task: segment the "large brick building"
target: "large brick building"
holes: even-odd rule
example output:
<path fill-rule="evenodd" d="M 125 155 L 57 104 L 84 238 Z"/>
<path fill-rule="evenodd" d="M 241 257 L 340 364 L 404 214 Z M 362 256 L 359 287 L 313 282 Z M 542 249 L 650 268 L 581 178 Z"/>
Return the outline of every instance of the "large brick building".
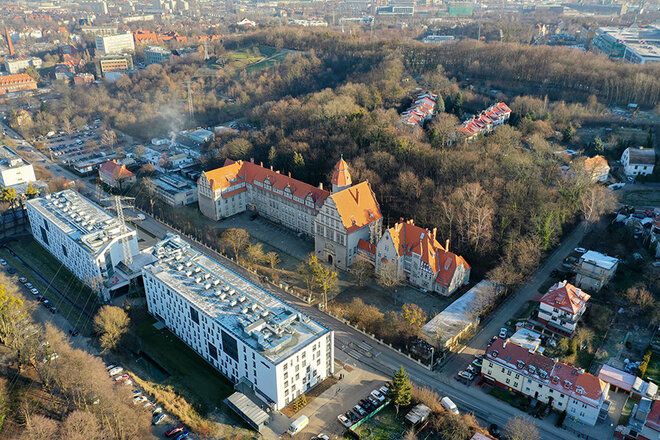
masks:
<path fill-rule="evenodd" d="M 33 78 L 23 72 L 22 74 L 17 74 L 0 76 L 0 95 L 20 91 L 33 90 L 37 90 L 37 83 Z"/>

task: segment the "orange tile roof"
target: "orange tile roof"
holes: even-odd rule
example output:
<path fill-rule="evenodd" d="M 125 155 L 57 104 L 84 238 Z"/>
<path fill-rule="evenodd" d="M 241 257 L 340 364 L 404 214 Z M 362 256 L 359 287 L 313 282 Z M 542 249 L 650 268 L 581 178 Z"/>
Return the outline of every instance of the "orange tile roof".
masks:
<path fill-rule="evenodd" d="M 270 182 L 273 189 L 283 191 L 288 187 L 293 195 L 304 200 L 310 194 L 315 204 L 316 210 L 320 208 L 325 200 L 330 194 L 329 192 L 287 176 L 260 166 L 251 162 L 239 161 L 234 162 L 228 159 L 223 167 L 202 173 L 209 182 L 213 190 L 223 189 L 242 182 L 252 184 L 256 181 L 263 183 L 267 178 Z M 300 203 L 294 199 L 294 202 Z"/>
<path fill-rule="evenodd" d="M 382 218 L 379 206 L 374 194 L 368 182 L 364 181 L 356 185 L 338 192 L 330 195 L 334 202 L 340 215 L 342 222 L 348 233 L 350 233 Z"/>
<path fill-rule="evenodd" d="M 342 157 L 335 166 L 334 171 L 332 178 L 332 184 L 340 186 L 350 186 L 352 183 L 351 176 L 348 168 L 348 164 L 344 160 L 342 154 Z"/>
<path fill-rule="evenodd" d="M 20 74 L 16 74 L 4 75 L 0 76 L 0 86 L 27 83 L 36 83 L 36 81 L 26 73 L 22 73 Z"/>
<path fill-rule="evenodd" d="M 590 299 L 590 295 L 578 288 L 564 281 L 564 282 L 555 283 L 539 301 L 550 306 L 575 315 L 585 306 L 586 302 Z"/>
<path fill-rule="evenodd" d="M 412 219 L 407 222 L 401 222 L 389 229 L 396 250 L 399 256 L 416 254 L 421 256 L 421 260 L 428 265 L 427 269 L 437 274 L 435 282 L 446 287 L 449 286 L 456 270 L 460 265 L 464 266 L 467 271 L 470 267 L 464 258 L 446 250 L 437 240 L 435 236 L 435 228 L 432 232 L 428 230 L 415 225 Z"/>
<path fill-rule="evenodd" d="M 587 158 L 584 163 L 584 166 L 587 171 L 592 173 L 597 171 L 597 170 L 606 168 L 609 169 L 609 165 L 606 159 L 602 155 L 598 155 L 591 158 Z"/>
<path fill-rule="evenodd" d="M 102 165 L 99 169 L 99 173 L 106 174 L 110 176 L 115 180 L 120 180 L 126 178 L 130 178 L 136 175 L 129 170 L 128 170 L 124 164 L 120 165 L 117 161 L 113 160 L 109 160 Z"/>
<path fill-rule="evenodd" d="M 376 252 L 376 246 L 373 244 L 361 238 L 358 242 L 358 249 L 366 252 L 375 256 Z"/>

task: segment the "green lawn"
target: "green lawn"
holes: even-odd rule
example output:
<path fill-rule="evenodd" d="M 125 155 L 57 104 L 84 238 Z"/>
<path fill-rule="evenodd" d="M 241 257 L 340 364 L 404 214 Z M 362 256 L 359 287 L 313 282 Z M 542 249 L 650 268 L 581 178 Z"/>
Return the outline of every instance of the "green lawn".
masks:
<path fill-rule="evenodd" d="M 69 322 L 85 335 L 89 335 L 93 332 L 90 320 L 58 295 L 51 288 L 55 288 L 90 316 L 94 316 L 98 307 L 97 296 L 39 244 L 34 239 L 26 241 L 11 242 L 6 245 L 29 266 L 42 276 L 44 281 L 34 275 L 32 271 L 9 251 L 6 247 L 0 249 L 0 255 L 8 261 L 10 265 L 18 271 L 17 276 L 25 276 L 40 291 L 42 295 L 50 301 Z"/>
<path fill-rule="evenodd" d="M 398 418 L 394 406 L 390 405 L 373 417 L 358 427 L 355 431 L 359 436 L 361 440 L 374 440 L 397 439 L 402 437 L 407 428 L 404 422 L 404 418 L 407 412 L 407 410 L 399 411 Z"/>
<path fill-rule="evenodd" d="M 527 411 L 529 408 L 529 402 L 528 398 L 522 395 L 517 393 L 511 392 L 502 388 L 496 387 L 492 387 L 488 393 L 496 398 L 505 402 L 512 406 L 517 408 L 523 411 Z"/>
<path fill-rule="evenodd" d="M 225 378 L 202 358 L 167 329 L 157 330 L 153 325 L 156 320 L 149 318 L 139 324 L 137 328 L 137 335 L 140 342 L 140 348 L 171 375 L 161 383 L 174 386 L 193 401 L 201 405 L 207 412 L 221 405 L 222 401 L 233 392 L 233 384 Z"/>

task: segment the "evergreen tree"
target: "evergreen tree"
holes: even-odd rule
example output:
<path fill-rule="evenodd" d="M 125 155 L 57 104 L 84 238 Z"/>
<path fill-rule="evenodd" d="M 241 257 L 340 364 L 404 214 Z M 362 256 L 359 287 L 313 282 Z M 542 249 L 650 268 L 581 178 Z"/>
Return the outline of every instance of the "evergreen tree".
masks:
<path fill-rule="evenodd" d="M 652 132 L 652 128 L 649 128 L 649 131 L 647 136 L 646 143 L 645 147 L 650 149 L 654 148 L 653 136 Z"/>
<path fill-rule="evenodd" d="M 440 113 L 445 112 L 445 102 L 440 94 L 437 96 L 436 107 L 436 113 Z"/>
<path fill-rule="evenodd" d="M 454 101 L 453 109 L 453 113 L 460 119 L 462 115 L 463 111 L 462 110 L 463 100 L 462 93 L 458 92 Z"/>
<path fill-rule="evenodd" d="M 570 142 L 572 139 L 575 133 L 575 129 L 572 124 L 573 123 L 569 123 L 568 127 L 563 131 L 563 141 L 566 142 Z"/>
<path fill-rule="evenodd" d="M 411 404 L 411 382 L 409 377 L 402 366 L 400 366 L 399 370 L 395 372 L 392 382 L 392 385 L 389 392 L 391 398 L 396 407 L 397 415 L 400 406 L 406 406 Z"/>

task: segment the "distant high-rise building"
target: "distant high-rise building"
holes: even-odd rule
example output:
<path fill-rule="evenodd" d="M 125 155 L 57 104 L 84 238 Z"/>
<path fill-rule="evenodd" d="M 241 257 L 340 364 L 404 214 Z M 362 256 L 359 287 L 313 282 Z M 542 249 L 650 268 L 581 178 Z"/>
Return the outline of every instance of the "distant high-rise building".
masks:
<path fill-rule="evenodd" d="M 97 55 L 104 55 L 125 53 L 126 52 L 133 53 L 135 49 L 134 40 L 132 33 L 126 32 L 128 33 L 105 36 L 98 35 L 95 40 Z"/>

